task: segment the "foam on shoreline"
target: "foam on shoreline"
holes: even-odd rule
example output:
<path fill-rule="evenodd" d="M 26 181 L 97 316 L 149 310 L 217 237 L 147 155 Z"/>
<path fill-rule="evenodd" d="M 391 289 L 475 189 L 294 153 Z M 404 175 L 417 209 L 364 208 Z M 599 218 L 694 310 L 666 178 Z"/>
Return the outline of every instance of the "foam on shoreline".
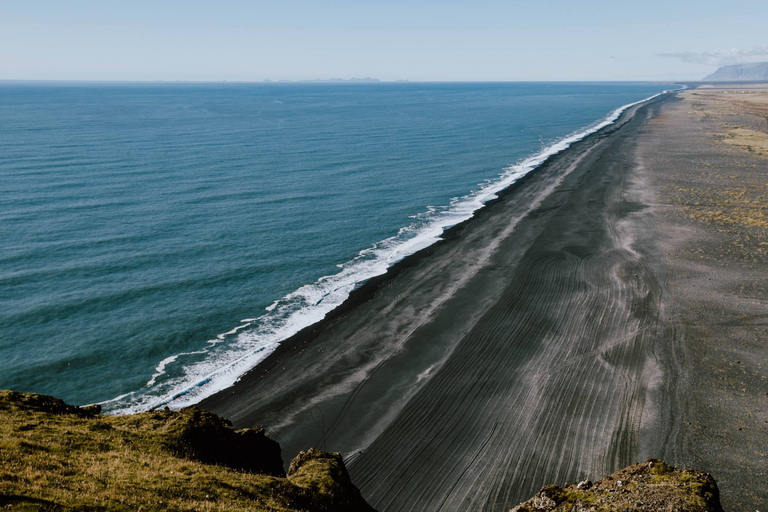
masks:
<path fill-rule="evenodd" d="M 499 193 L 538 167 L 550 157 L 563 151 L 573 144 L 615 122 L 625 110 L 669 92 L 665 91 L 618 108 L 601 120 L 580 131 L 562 139 L 520 162 L 505 169 L 497 179 L 485 183 L 478 190 L 460 198 L 454 198 L 448 206 L 428 208 L 427 212 L 414 216 L 413 224 L 400 229 L 397 235 L 379 242 L 360 252 L 356 258 L 339 266 L 340 271 L 334 275 L 321 277 L 314 283 L 305 285 L 270 305 L 263 316 L 241 320 L 241 324 L 209 341 L 205 349 L 170 356 L 158 364 L 151 378 L 143 388 L 101 403 L 107 412 L 115 414 L 133 413 L 165 406 L 179 408 L 192 405 L 234 384 L 243 375 L 269 356 L 285 339 L 318 322 L 347 299 L 352 291 L 371 278 L 384 274 L 392 265 L 439 241 L 445 230 L 469 219 L 489 201 L 495 199 Z"/>

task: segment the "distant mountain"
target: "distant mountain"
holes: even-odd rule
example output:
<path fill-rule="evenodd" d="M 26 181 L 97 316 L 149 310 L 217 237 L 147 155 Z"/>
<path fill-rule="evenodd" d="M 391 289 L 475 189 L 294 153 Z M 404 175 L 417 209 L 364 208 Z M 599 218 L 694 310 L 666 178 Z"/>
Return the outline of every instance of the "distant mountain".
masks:
<path fill-rule="evenodd" d="M 264 80 L 264 82 L 271 83 L 275 82 L 280 83 L 379 83 L 381 80 L 373 78 L 365 77 L 367 78 L 356 78 L 344 79 L 338 78 L 324 79 L 302 80 Z"/>
<path fill-rule="evenodd" d="M 768 81 L 768 62 L 752 63 L 732 65 L 720 67 L 717 71 L 703 78 L 704 81 Z"/>

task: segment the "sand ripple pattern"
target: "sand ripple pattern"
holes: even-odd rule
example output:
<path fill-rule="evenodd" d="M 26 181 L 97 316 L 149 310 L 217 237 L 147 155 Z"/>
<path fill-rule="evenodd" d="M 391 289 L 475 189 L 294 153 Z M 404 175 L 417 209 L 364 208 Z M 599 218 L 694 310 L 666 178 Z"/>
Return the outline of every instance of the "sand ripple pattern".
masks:
<path fill-rule="evenodd" d="M 604 474 L 633 461 L 638 454 L 640 426 L 645 404 L 647 382 L 656 369 L 654 357 L 660 288 L 638 254 L 628 247 L 625 235 L 617 227 L 628 213 L 624 199 L 627 141 L 608 137 L 596 144 L 569 179 L 576 186 L 567 194 L 555 194 L 544 207 L 548 220 L 518 265 L 516 273 L 499 298 L 461 341 L 448 361 L 416 395 L 392 425 L 351 465 L 352 476 L 368 500 L 379 510 L 504 510 L 548 482 L 565 482 Z"/>
<path fill-rule="evenodd" d="M 334 315 L 282 344 L 273 355 L 233 387 L 199 404 L 231 419 L 237 426 L 266 425 L 269 435 L 279 441 L 286 459 L 310 446 L 344 453 L 353 480 L 369 503 L 380 511 L 427 511 L 508 510 L 546 484 L 598 478 L 656 452 L 663 440 L 658 423 L 666 420 L 658 389 L 662 367 L 656 355 L 661 289 L 650 267 L 633 220 L 649 212 L 633 193 L 634 138 L 663 97 L 643 106 L 630 108 L 617 123 L 585 139 L 546 162 L 465 223 L 445 232 L 445 240 L 391 268 L 387 275 L 367 283 Z"/>

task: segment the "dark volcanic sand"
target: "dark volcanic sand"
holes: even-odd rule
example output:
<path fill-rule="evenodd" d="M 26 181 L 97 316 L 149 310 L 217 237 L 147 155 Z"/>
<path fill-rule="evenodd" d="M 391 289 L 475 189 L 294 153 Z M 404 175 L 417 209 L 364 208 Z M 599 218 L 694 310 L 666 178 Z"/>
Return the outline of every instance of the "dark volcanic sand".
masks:
<path fill-rule="evenodd" d="M 661 419 L 648 400 L 648 387 L 660 381 L 655 349 L 661 288 L 642 255 L 630 247 L 633 235 L 626 221 L 645 207 L 626 198 L 628 163 L 632 163 L 633 137 L 661 102 L 628 111 L 619 122 L 561 153 L 468 222 L 450 231 L 446 240 L 399 266 L 385 279 L 371 285 L 352 300 L 353 307 L 283 345 L 271 358 L 232 387 L 200 404 L 229 418 L 238 426 L 261 424 L 281 443 L 286 459 L 310 445 L 347 454 L 351 475 L 369 502 L 379 510 L 503 510 L 530 496 L 546 483 L 598 477 L 659 452 L 657 437 L 641 449 L 641 426 Z"/>
<path fill-rule="evenodd" d="M 768 159 L 741 148 L 728 147 L 712 134 L 725 132 L 727 126 L 742 126 L 768 133 L 768 105 L 728 103 L 703 104 L 697 91 L 683 93 L 687 100 L 670 102 L 637 136 L 637 179 L 642 179 L 652 192 L 654 236 L 666 266 L 660 343 L 675 349 L 666 360 L 670 410 L 674 420 L 670 436 L 659 455 L 669 462 L 711 472 L 718 482 L 724 509 L 731 511 L 768 510 L 768 301 Z"/>
<path fill-rule="evenodd" d="M 657 197 L 667 174 L 675 172 L 677 145 L 678 127 L 661 133 L 653 119 L 681 103 L 667 96 L 627 111 L 618 122 L 556 156 L 465 223 L 447 232 L 446 240 L 405 261 L 358 291 L 330 318 L 284 343 L 273 355 L 234 386 L 204 401 L 201 406 L 226 416 L 237 426 L 265 425 L 270 436 L 281 442 L 285 460 L 312 446 L 344 453 L 353 479 L 368 501 L 380 511 L 423 511 L 506 510 L 533 495 L 542 485 L 600 478 L 634 462 L 661 455 L 676 463 L 705 462 L 689 456 L 706 448 L 684 423 L 707 407 L 707 388 L 697 388 L 700 380 L 713 381 L 719 360 L 701 370 L 696 351 L 674 307 L 702 317 L 695 299 L 682 306 L 666 287 L 676 267 L 666 261 L 682 239 Z M 720 477 L 718 456 L 714 453 L 705 469 Z"/>

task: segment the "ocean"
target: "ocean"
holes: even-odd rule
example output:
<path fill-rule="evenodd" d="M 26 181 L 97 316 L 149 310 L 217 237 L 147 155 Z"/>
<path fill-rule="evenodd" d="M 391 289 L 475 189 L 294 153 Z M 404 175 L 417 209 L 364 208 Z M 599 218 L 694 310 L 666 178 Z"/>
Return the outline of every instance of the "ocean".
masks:
<path fill-rule="evenodd" d="M 363 281 L 384 272 L 393 263 L 437 241 L 443 229 L 470 217 L 477 208 L 553 153 L 616 117 L 619 108 L 659 93 L 669 86 L 644 83 L 422 83 L 366 84 L 22 83 L 0 82 L 0 388 L 51 394 L 76 404 L 99 403 L 113 413 L 189 405 L 229 385 L 274 350 L 281 340 L 321 319 Z"/>

